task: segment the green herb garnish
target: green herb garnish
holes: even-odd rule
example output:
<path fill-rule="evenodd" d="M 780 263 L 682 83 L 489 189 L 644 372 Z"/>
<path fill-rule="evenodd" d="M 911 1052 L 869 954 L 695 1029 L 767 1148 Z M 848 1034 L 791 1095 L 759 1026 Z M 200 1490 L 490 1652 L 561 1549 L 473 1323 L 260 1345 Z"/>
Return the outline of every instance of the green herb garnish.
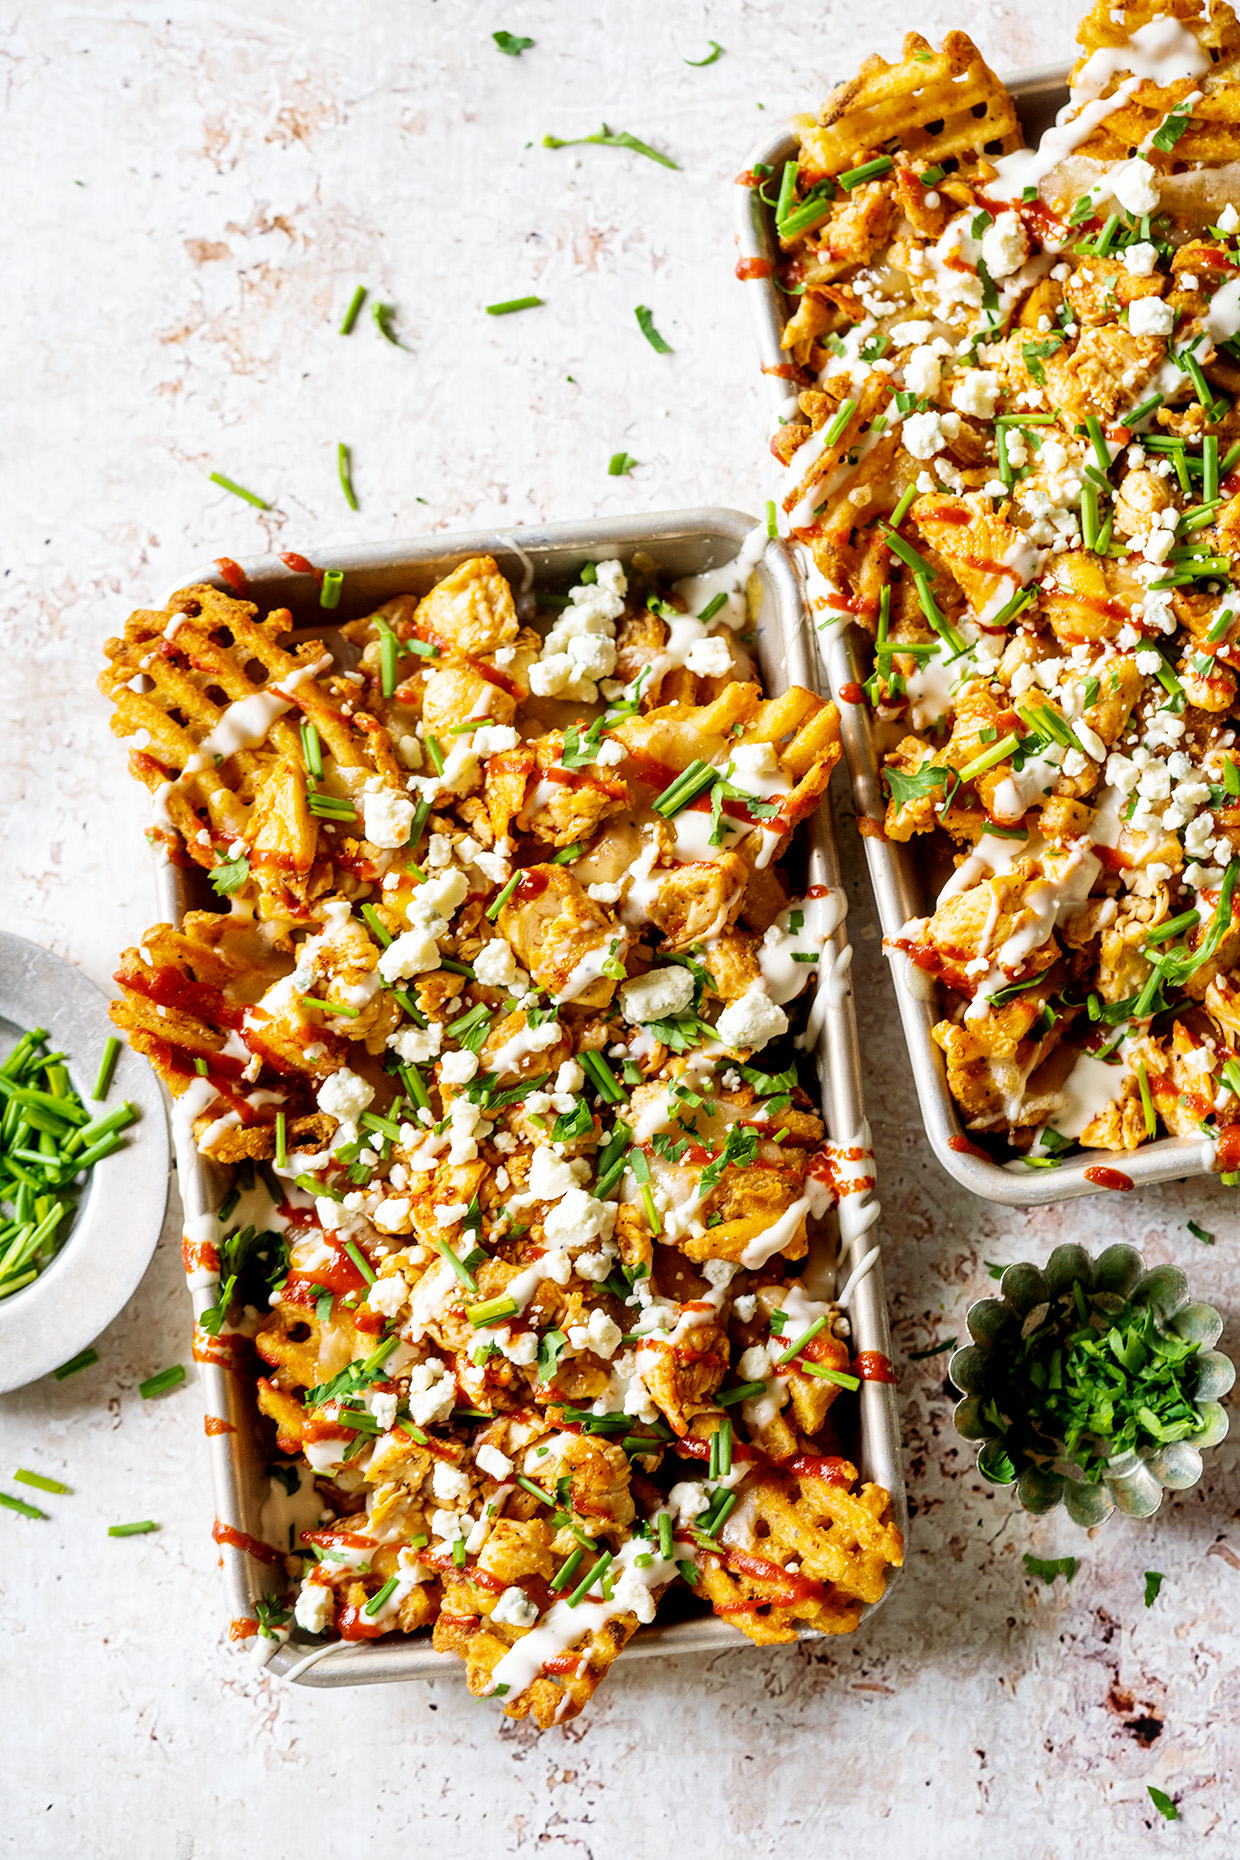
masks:
<path fill-rule="evenodd" d="M 653 325 L 653 312 L 645 305 L 638 305 L 635 310 L 635 316 L 642 333 L 655 351 L 662 354 L 669 354 L 673 352 L 671 347 Z"/>
<path fill-rule="evenodd" d="M 1048 1585 L 1054 1582 L 1061 1573 L 1069 1583 L 1073 1579 L 1077 1565 L 1075 1557 L 1067 1556 L 1056 1559 L 1040 1559 L 1026 1552 L 1023 1557 L 1025 1568 L 1031 1576 L 1039 1577 Z"/>

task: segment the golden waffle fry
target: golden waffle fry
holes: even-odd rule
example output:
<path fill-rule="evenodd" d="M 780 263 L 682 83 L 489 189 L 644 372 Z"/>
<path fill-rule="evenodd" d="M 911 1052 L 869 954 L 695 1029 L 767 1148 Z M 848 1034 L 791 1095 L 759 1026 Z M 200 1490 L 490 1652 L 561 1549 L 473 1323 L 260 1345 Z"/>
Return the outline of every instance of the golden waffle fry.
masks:
<path fill-rule="evenodd" d="M 983 155 L 1005 153 L 1021 144 L 1020 128 L 1010 97 L 963 32 L 949 32 L 939 53 L 919 33 L 906 34 L 901 61 L 892 65 L 875 53 L 865 60 L 856 77 L 834 89 L 816 119 L 797 119 L 802 145 L 802 179 L 806 184 L 850 170 L 877 154 L 897 150 L 914 168 L 953 161 L 968 164 Z"/>

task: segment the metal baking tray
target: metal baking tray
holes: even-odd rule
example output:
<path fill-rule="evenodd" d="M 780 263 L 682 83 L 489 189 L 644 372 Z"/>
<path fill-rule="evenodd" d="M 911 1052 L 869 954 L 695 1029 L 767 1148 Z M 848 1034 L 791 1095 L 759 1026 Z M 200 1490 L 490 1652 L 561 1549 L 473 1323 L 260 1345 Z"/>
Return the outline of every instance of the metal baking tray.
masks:
<path fill-rule="evenodd" d="M 755 520 L 733 510 L 708 508 L 655 515 L 420 538 L 364 548 L 331 549 L 328 560 L 346 574 L 340 608 L 324 615 L 313 576 L 291 572 L 277 556 L 243 563 L 249 595 L 264 612 L 288 606 L 296 627 L 332 639 L 331 625 L 366 614 L 399 592 L 424 592 L 469 556 L 491 552 L 518 589 L 567 590 L 586 561 L 644 551 L 675 578 L 723 565 L 737 556 Z M 259 1515 L 267 1487 L 264 1435 L 250 1380 L 208 1361 L 199 1363 L 206 1415 L 234 1430 L 209 1432 L 209 1442 L 220 1554 L 230 1613 L 239 1631 L 253 1621 L 254 1603 L 272 1588 L 271 1567 L 234 1540 L 261 1539 Z M 270 1670 L 318 1688 L 462 1674 L 460 1660 L 432 1649 L 428 1636 L 331 1645 L 330 1654 L 298 1670 L 322 1644 L 295 1633 L 269 1660 Z M 792 682 L 819 690 L 818 659 L 804 624 L 799 577 L 787 546 L 773 541 L 757 569 L 762 593 L 756 652 L 768 690 L 776 693 Z M 817 1050 L 823 1086 L 823 1110 L 829 1138 L 855 1155 L 872 1153 L 861 1097 L 861 1064 L 850 990 L 826 1005 Z M 908 1533 L 895 1386 L 866 1380 L 859 1391 L 859 1473 L 889 1490 L 894 1520 Z M 751 1643 L 688 1596 L 675 1599 L 687 1617 L 640 1628 L 625 1657 L 739 1649 Z M 232 1172 L 199 1155 L 189 1124 L 174 1114 L 173 1126 L 185 1221 L 218 1209 L 230 1189 Z M 880 1260 L 858 1286 L 850 1306 L 856 1350 L 891 1354 Z M 800 831 L 807 834 L 808 882 L 841 888 L 829 797 Z M 162 906 L 175 924 L 187 910 L 220 908 L 200 871 L 161 866 Z M 877 1237 L 860 1230 L 840 1263 L 842 1280 Z M 868 1190 L 848 1197 L 854 1229 L 864 1229 L 872 1198 Z M 176 583 L 177 588 L 207 581 L 226 589 L 214 563 Z M 842 922 L 833 936 L 837 973 L 846 974 L 849 952 Z M 207 1288 L 193 1291 L 195 1319 L 213 1299 Z M 823 962 L 819 987 L 826 988 L 830 968 Z M 864 1608 L 864 1621 L 882 1602 Z"/>
<path fill-rule="evenodd" d="M 1043 1205 L 1108 1190 L 1087 1176 L 1088 1169 L 1118 1171 L 1134 1188 L 1211 1173 L 1215 1148 L 1210 1138 L 1164 1138 L 1135 1152 L 1091 1151 L 1051 1169 L 1028 1170 L 1018 1161 L 1005 1166 L 971 1152 L 971 1143 L 947 1084 L 943 1058 L 931 1035 L 938 989 L 899 951 L 888 956 L 926 1134 L 938 1161 L 959 1183 L 981 1197 L 1009 1205 Z M 898 938 L 906 921 L 932 910 L 922 859 L 913 846 L 885 841 L 870 832 L 863 839 L 884 936 Z M 780 346 L 789 301 L 771 276 L 751 278 L 746 284 L 773 418 L 788 412 L 789 384 L 774 371 L 787 359 Z M 860 820 L 881 824 L 886 813 L 870 707 L 841 701 L 842 734 Z M 1034 144 L 1068 98 L 1067 68 L 1047 66 L 1006 79 L 1028 143 Z M 736 234 L 741 259 L 779 260 L 773 210 L 760 199 L 758 189 L 737 185 Z M 870 638 L 859 626 L 837 628 L 824 648 L 830 684 L 837 694 L 848 684 L 862 682 L 870 673 Z M 797 151 L 796 138 L 787 132 L 756 149 L 750 164 L 766 163 L 777 175 Z M 793 555 L 801 562 L 803 552 L 794 544 Z"/>

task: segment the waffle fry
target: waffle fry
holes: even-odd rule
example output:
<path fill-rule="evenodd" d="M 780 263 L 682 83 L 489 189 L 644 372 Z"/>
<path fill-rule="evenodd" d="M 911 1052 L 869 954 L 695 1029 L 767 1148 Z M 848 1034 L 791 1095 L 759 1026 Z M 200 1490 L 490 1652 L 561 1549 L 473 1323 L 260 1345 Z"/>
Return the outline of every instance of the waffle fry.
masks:
<path fill-rule="evenodd" d="M 1234 901 L 1240 860 L 1231 814 L 1240 783 L 1234 751 L 1240 437 L 1240 222 L 1225 181 L 1238 150 L 1240 28 L 1229 6 L 1099 3 L 1082 23 L 1070 103 L 1038 151 L 1020 148 L 1012 108 L 966 39 L 951 34 L 939 54 L 912 36 L 897 66 L 872 58 L 799 128 L 800 160 L 779 179 L 780 282 L 797 301 L 783 331 L 798 390 L 770 444 L 786 471 L 778 525 L 804 553 L 820 632 L 856 623 L 873 637 L 873 671 L 863 690 L 885 741 L 886 837 L 904 843 L 935 835 L 956 865 L 933 906 L 892 940 L 942 996 L 934 1037 L 967 1128 L 1045 1168 L 1076 1146 L 1135 1148 L 1164 1132 L 1215 1136 L 1237 1116 Z M 958 84 L 977 129 L 944 100 L 944 80 Z"/>
<path fill-rule="evenodd" d="M 867 158 L 895 149 L 920 164 L 976 161 L 982 154 L 1005 154 L 1022 140 L 1015 112 L 1007 93 L 965 33 L 950 32 L 938 53 L 919 33 L 906 34 L 901 61 L 892 65 L 874 53 L 864 62 L 855 78 L 835 88 L 815 119 L 798 119 L 806 180 L 811 185 L 822 177 L 835 177 L 864 163 Z"/>
<path fill-rule="evenodd" d="M 767 698 L 751 672 L 747 575 L 715 591 L 606 562 L 529 628 L 490 556 L 464 562 L 421 600 L 401 595 L 326 643 L 290 638 L 288 619 L 202 587 L 130 622 L 102 680 L 138 777 L 156 794 L 167 855 L 203 866 L 229 907 L 153 928 L 122 960 L 114 1019 L 165 1080 L 201 1151 L 237 1169 L 239 1224 L 189 1248 L 197 1272 L 218 1256 L 218 1300 L 200 1318 L 204 1340 L 240 1320 L 235 1363 L 254 1360 L 257 1408 L 279 1451 L 309 1470 L 331 1515 L 289 1566 L 298 1628 L 353 1639 L 422 1632 L 463 1661 L 470 1690 L 543 1727 L 574 1717 L 673 1584 L 711 1587 L 716 1529 L 742 1494 L 810 1450 L 851 1377 L 847 1317 L 779 1273 L 805 1256 L 833 1202 L 830 1151 L 785 1037 L 819 963 L 829 926 L 822 902 L 790 892 L 791 836 L 820 800 L 840 751 L 837 707 L 800 688 Z M 858 1619 L 856 1583 L 839 1604 L 822 1596 L 794 1628 L 838 1632 Z M 840 1555 L 876 1596 L 869 1551 L 856 1537 Z M 821 1504 L 807 1488 L 804 1522 L 823 1532 Z M 761 1399 L 726 1398 L 746 1375 Z"/>

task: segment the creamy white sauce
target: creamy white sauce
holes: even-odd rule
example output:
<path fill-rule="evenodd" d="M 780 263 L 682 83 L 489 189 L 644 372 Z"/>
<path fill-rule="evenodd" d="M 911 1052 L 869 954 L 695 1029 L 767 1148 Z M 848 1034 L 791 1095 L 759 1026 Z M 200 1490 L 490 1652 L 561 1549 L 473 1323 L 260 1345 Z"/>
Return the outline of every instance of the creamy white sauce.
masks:
<path fill-rule="evenodd" d="M 762 1267 L 777 1253 L 781 1251 L 791 1242 L 803 1220 L 810 1210 L 809 1197 L 802 1197 L 793 1203 L 770 1227 L 750 1241 L 741 1255 L 741 1264 L 751 1270 Z"/>
<path fill-rule="evenodd" d="M 562 1654 L 621 1615 L 637 1611 L 640 1618 L 653 1619 L 655 1592 L 670 1582 L 678 1573 L 675 1559 L 666 1559 L 660 1554 L 657 1533 L 647 1538 L 629 1538 L 609 1568 L 614 1599 L 610 1602 L 585 1599 L 572 1609 L 564 1599 L 557 1600 L 534 1628 L 520 1638 L 496 1664 L 491 1677 L 490 1696 L 502 1685 L 511 1699 L 519 1696 L 542 1671 L 547 1661 Z M 640 1555 L 652 1558 L 647 1568 L 638 1567 L 635 1559 Z M 675 1546 L 682 1556 L 688 1553 L 683 1546 Z"/>

